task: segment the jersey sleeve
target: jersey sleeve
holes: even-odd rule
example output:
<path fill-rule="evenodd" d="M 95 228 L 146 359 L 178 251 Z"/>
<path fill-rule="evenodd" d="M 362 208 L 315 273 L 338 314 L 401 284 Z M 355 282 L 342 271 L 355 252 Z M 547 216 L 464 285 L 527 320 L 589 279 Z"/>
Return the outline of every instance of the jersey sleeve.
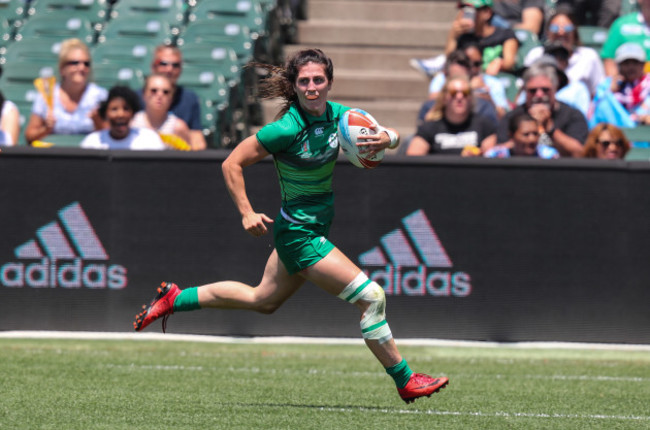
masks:
<path fill-rule="evenodd" d="M 292 144 L 296 136 L 297 131 L 295 121 L 292 121 L 291 114 L 285 114 L 282 118 L 265 126 L 257 132 L 256 136 L 259 143 L 271 154 L 283 151 L 290 145 Z"/>

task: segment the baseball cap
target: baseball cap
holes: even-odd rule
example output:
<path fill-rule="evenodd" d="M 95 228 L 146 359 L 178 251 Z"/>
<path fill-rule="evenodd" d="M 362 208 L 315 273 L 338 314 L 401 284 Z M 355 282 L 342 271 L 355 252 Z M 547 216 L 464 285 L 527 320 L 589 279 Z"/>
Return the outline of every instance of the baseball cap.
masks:
<path fill-rule="evenodd" d="M 645 50 L 641 45 L 632 42 L 628 42 L 621 45 L 616 49 L 615 54 L 615 62 L 620 63 L 627 60 L 636 60 L 640 62 L 645 63 L 647 59 Z"/>
<path fill-rule="evenodd" d="M 467 5 L 472 6 L 475 8 L 488 7 L 492 8 L 493 6 L 493 0 L 460 0 L 459 3 L 461 5 Z"/>

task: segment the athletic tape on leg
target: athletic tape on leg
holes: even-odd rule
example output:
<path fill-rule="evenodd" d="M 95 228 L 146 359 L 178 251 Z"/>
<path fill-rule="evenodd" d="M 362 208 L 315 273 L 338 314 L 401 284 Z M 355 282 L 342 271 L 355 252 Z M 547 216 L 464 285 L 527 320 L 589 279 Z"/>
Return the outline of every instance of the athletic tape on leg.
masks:
<path fill-rule="evenodd" d="M 392 339 L 392 334 L 385 318 L 385 307 L 386 303 L 384 289 L 373 281 L 369 280 L 362 271 L 339 295 L 339 297 L 351 303 L 355 303 L 358 300 L 363 300 L 371 304 L 364 313 L 360 323 L 362 334 L 364 339 L 377 340 L 380 344 Z"/>

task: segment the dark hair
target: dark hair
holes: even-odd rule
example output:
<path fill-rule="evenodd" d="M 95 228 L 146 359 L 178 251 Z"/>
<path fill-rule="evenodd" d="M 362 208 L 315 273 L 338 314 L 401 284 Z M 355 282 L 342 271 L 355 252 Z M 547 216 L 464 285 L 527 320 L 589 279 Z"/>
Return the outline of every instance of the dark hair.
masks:
<path fill-rule="evenodd" d="M 475 47 L 482 53 L 483 50 L 480 44 L 480 38 L 473 33 L 464 33 L 458 37 L 457 42 L 457 49 L 464 51 L 471 47 Z"/>
<path fill-rule="evenodd" d="M 467 54 L 462 50 L 457 49 L 453 51 L 448 55 L 445 63 L 444 70 L 445 75 L 447 75 L 451 65 L 456 64 L 466 68 L 469 71 L 471 68 L 471 62 Z"/>
<path fill-rule="evenodd" d="M 330 58 L 325 55 L 321 49 L 306 49 L 297 52 L 288 58 L 284 66 L 274 66 L 269 64 L 259 63 L 250 63 L 247 67 L 252 67 L 261 68 L 267 71 L 268 75 L 260 83 L 258 94 L 260 98 L 267 99 L 282 98 L 284 102 L 278 117 L 282 116 L 298 98 L 293 88 L 298 76 L 300 68 L 310 62 L 323 65 L 324 66 L 326 77 L 330 83 L 333 79 L 333 64 Z"/>
<path fill-rule="evenodd" d="M 536 123 L 538 121 L 529 114 L 530 113 L 525 112 L 521 112 L 514 115 L 509 119 L 508 124 L 508 131 L 511 137 L 519 128 L 519 127 L 522 122 L 532 121 Z"/>
<path fill-rule="evenodd" d="M 130 88 L 126 86 L 121 86 L 113 86 L 109 91 L 107 99 L 101 103 L 99 107 L 98 112 L 100 114 L 101 118 L 106 119 L 106 113 L 108 105 L 112 100 L 118 98 L 122 98 L 126 103 L 130 107 L 134 113 L 141 110 L 140 97 Z"/>

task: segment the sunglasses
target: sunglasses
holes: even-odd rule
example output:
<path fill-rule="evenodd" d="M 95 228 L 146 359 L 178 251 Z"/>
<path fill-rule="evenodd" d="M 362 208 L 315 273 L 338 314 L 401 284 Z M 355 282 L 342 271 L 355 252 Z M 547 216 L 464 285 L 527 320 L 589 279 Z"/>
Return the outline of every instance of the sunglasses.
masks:
<path fill-rule="evenodd" d="M 165 95 L 169 95 L 171 92 L 172 91 L 168 89 L 156 88 L 150 88 L 149 90 L 152 94 L 156 94 L 159 92 Z"/>
<path fill-rule="evenodd" d="M 453 98 L 455 98 L 458 94 L 462 94 L 464 98 L 465 97 L 468 97 L 470 94 L 471 93 L 469 89 L 460 90 L 452 89 L 448 91 L 448 94 Z"/>
<path fill-rule="evenodd" d="M 562 26 L 555 24 L 551 24 L 549 27 L 549 32 L 555 34 L 559 33 L 560 30 L 562 30 L 566 33 L 570 33 L 574 31 L 575 27 L 574 26 L 570 24 L 563 26 Z"/>
<path fill-rule="evenodd" d="M 68 66 L 72 65 L 77 66 L 81 64 L 83 64 L 85 67 L 90 68 L 92 62 L 88 61 L 73 60 L 65 62 L 65 65 Z"/>
<path fill-rule="evenodd" d="M 170 66 L 174 68 L 180 68 L 181 66 L 181 62 L 172 62 L 162 61 L 158 61 L 156 64 L 157 66 L 164 67 Z"/>
<path fill-rule="evenodd" d="M 612 144 L 614 144 L 619 147 L 621 147 L 623 146 L 623 142 L 620 140 L 598 140 L 598 143 L 602 145 L 605 149 L 606 148 Z"/>
<path fill-rule="evenodd" d="M 536 94 L 538 91 L 542 91 L 546 95 L 550 93 L 551 89 L 550 87 L 533 87 L 525 89 L 527 92 L 532 95 Z"/>

